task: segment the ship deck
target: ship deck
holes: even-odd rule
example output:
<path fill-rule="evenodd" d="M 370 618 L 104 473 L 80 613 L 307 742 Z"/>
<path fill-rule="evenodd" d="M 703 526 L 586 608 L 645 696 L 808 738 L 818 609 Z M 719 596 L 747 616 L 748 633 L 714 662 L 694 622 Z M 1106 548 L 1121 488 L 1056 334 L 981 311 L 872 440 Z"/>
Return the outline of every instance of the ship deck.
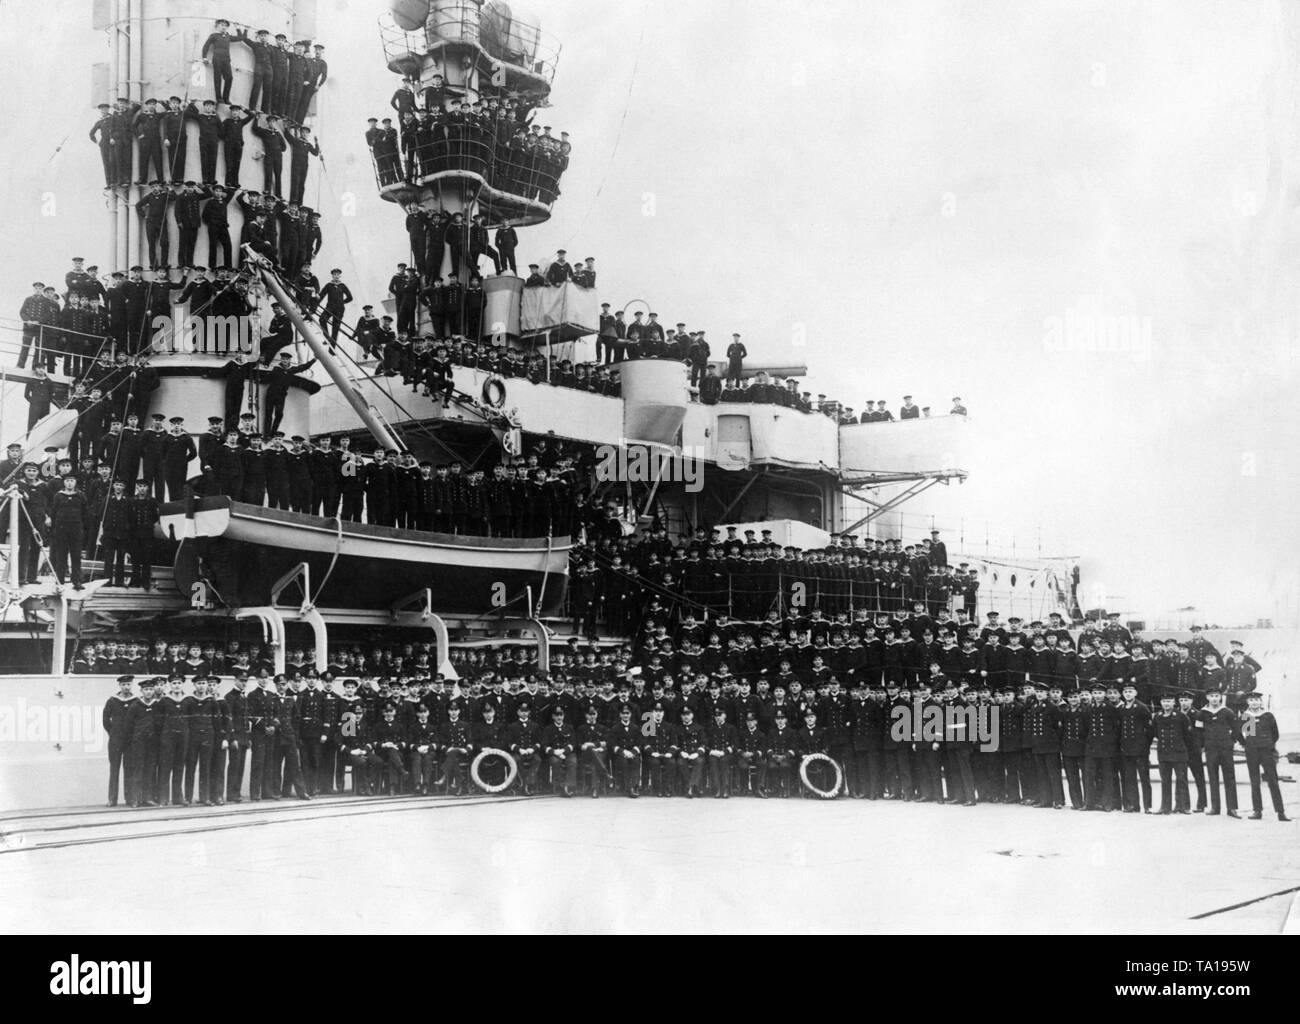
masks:
<path fill-rule="evenodd" d="M 329 798 L 191 809 L 15 811 L 0 819 L 0 889 L 13 895 L 0 910 L 0 926 L 12 933 L 231 933 L 297 931 L 333 934 L 372 930 L 379 921 L 391 932 L 651 932 L 714 931 L 1213 933 L 1300 934 L 1300 848 L 1292 825 L 1244 820 L 1078 813 L 1011 806 L 952 807 L 843 800 L 577 799 L 485 797 Z M 179 864 L 187 876 L 185 900 L 163 899 L 153 874 L 138 870 L 141 863 Z M 1283 783 L 1289 811 L 1300 810 L 1294 783 Z M 296 899 L 280 899 L 290 879 Z"/>

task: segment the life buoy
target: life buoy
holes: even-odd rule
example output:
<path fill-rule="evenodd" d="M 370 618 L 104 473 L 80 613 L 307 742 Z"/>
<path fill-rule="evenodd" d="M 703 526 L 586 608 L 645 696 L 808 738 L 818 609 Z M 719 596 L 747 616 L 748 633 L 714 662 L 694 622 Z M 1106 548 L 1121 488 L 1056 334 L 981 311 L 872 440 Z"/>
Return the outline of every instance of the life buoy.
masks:
<path fill-rule="evenodd" d="M 500 409 L 504 407 L 507 398 L 505 382 L 501 377 L 491 376 L 485 380 L 482 390 L 482 401 L 488 406 L 495 409 Z"/>
<path fill-rule="evenodd" d="M 824 753 L 811 753 L 802 759 L 799 770 L 800 779 L 805 788 L 813 794 L 823 799 L 830 799 L 835 797 L 842 786 L 843 780 L 842 771 L 838 763 Z M 811 764 L 818 761 L 828 763 L 834 771 L 835 776 L 834 785 L 826 790 L 818 789 L 809 778 L 808 769 Z"/>
<path fill-rule="evenodd" d="M 509 788 L 516 778 L 518 770 L 517 762 L 509 752 L 494 748 L 482 748 L 471 763 L 469 774 L 474 784 L 483 791 L 490 794 L 500 793 Z M 505 780 L 498 784 L 490 784 L 481 778 L 480 769 L 484 761 L 491 757 L 499 758 L 505 762 L 506 770 Z"/>

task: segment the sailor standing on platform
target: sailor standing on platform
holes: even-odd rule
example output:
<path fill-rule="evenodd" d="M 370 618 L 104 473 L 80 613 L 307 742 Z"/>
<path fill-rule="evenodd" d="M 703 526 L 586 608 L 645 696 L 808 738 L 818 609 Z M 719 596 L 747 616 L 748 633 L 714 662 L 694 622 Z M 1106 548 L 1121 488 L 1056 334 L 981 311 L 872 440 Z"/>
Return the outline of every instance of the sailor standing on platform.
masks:
<path fill-rule="evenodd" d="M 517 233 L 509 220 L 505 220 L 497 230 L 494 237 L 495 245 L 500 258 L 501 269 L 508 267 L 513 275 L 518 275 L 515 253 L 518 242 Z"/>
<path fill-rule="evenodd" d="M 119 778 L 131 736 L 131 705 L 136 701 L 132 691 L 133 675 L 123 675 L 117 679 L 119 691 L 107 699 L 102 712 L 102 725 L 108 736 L 108 753 L 110 765 L 108 806 L 117 806 L 119 793 Z M 128 770 L 125 780 L 125 803 L 131 806 L 136 802 L 134 781 Z"/>
<path fill-rule="evenodd" d="M 140 697 L 131 704 L 129 713 L 126 763 L 128 799 L 132 806 L 157 806 L 158 730 L 156 679 L 148 678 L 140 682 Z"/>
<path fill-rule="evenodd" d="M 269 106 L 273 76 L 270 36 L 266 30 L 258 30 L 255 34 L 255 39 L 249 39 L 246 29 L 241 28 L 234 39 L 249 48 L 253 55 L 254 63 L 254 72 L 248 104 L 249 111 L 265 111 Z"/>
<path fill-rule="evenodd" d="M 280 33 L 275 36 L 275 40 L 269 51 L 272 69 L 272 76 L 269 102 L 267 109 L 271 114 L 280 115 L 285 114 L 289 82 L 290 62 L 290 52 L 287 35 Z"/>
<path fill-rule="evenodd" d="M 284 106 L 280 111 L 288 121 L 298 121 L 297 113 L 303 90 L 307 82 L 308 41 L 299 41 L 294 43 L 288 54 L 288 79 Z"/>
<path fill-rule="evenodd" d="M 103 571 L 111 586 L 122 588 L 125 584 L 125 573 L 126 557 L 130 534 L 129 503 L 124 479 L 114 480 L 100 520 L 100 556 L 103 566 Z"/>
<path fill-rule="evenodd" d="M 310 130 L 302 126 L 289 129 L 287 144 L 291 151 L 290 202 L 303 204 L 310 156 L 320 156 L 320 150 L 318 144 L 312 140 Z"/>
<path fill-rule="evenodd" d="M 280 131 L 281 123 L 279 116 L 270 115 L 264 127 L 260 118 L 253 121 L 252 132 L 263 141 L 263 191 L 277 197 L 282 197 L 282 175 L 283 155 L 288 145 Z"/>
<path fill-rule="evenodd" d="M 236 189 L 240 187 L 240 172 L 244 142 L 244 127 L 255 119 L 255 114 L 252 110 L 245 111 L 240 105 L 232 105 L 229 116 L 221 123 L 219 135 L 225 158 L 225 176 L 227 188 Z"/>
<path fill-rule="evenodd" d="M 235 429 L 230 429 L 226 434 L 225 444 L 214 452 L 211 463 L 204 466 L 205 475 L 210 467 L 214 477 L 217 493 L 239 501 L 243 495 L 243 467 L 242 450 L 239 444 L 239 432 Z"/>
<path fill-rule="evenodd" d="M 114 121 L 112 133 L 116 143 L 114 162 L 118 186 L 129 187 L 132 181 L 133 161 L 133 126 L 136 114 L 140 109 L 139 105 L 130 101 L 125 97 L 119 97 L 113 115 Z"/>
<path fill-rule="evenodd" d="M 117 183 L 116 156 L 116 139 L 113 133 L 116 122 L 111 112 L 111 106 L 105 102 L 98 105 L 99 118 L 89 131 L 90 141 L 98 143 L 100 149 L 106 188 L 111 188 Z"/>
<path fill-rule="evenodd" d="M 230 91 L 233 79 L 230 55 L 230 23 L 226 18 L 216 19 L 214 32 L 209 35 L 202 47 L 201 56 L 205 63 L 211 63 L 212 67 L 216 102 L 230 104 Z"/>
<path fill-rule="evenodd" d="M 1239 727 L 1236 715 L 1223 704 L 1223 693 L 1216 689 L 1207 694 L 1205 707 L 1197 712 L 1192 726 L 1203 736 L 1205 762 L 1210 801 L 1209 816 L 1221 814 L 1220 775 L 1222 775 L 1222 796 L 1229 817 L 1237 818 L 1237 789 L 1233 750 Z"/>
<path fill-rule="evenodd" d="M 331 279 L 322 289 L 320 294 L 321 312 L 319 318 L 320 329 L 328 336 L 332 351 L 337 342 L 345 313 L 345 306 L 355 300 L 349 288 L 341 279 L 342 269 L 335 268 L 330 271 Z"/>
<path fill-rule="evenodd" d="M 175 502 L 182 499 L 189 463 L 198 455 L 193 440 L 184 429 L 184 417 L 177 416 L 170 419 L 171 429 L 164 447 L 162 472 L 166 485 L 168 500 Z"/>
<path fill-rule="evenodd" d="M 328 66 L 323 57 L 324 45 L 316 44 L 312 47 L 313 55 L 306 58 L 304 70 L 304 81 L 296 113 L 291 111 L 291 116 L 300 124 L 306 120 L 312 100 L 328 78 Z"/>
<path fill-rule="evenodd" d="M 1279 821 L 1287 821 L 1276 768 L 1278 757 L 1276 746 L 1279 736 L 1278 724 L 1272 713 L 1263 709 L 1263 695 L 1253 692 L 1247 695 L 1247 707 L 1241 716 L 1239 724 L 1240 742 L 1244 749 L 1249 776 L 1252 802 L 1251 819 L 1258 820 L 1262 818 L 1263 808 L 1260 780 L 1261 772 L 1269 790 L 1273 806 Z"/>
<path fill-rule="evenodd" d="M 272 434 L 278 431 L 284 415 L 284 408 L 291 382 L 294 376 L 304 373 L 316 363 L 315 358 L 297 366 L 292 366 L 290 353 L 282 352 L 279 356 L 279 362 L 269 373 L 266 393 L 268 426 L 266 432 Z"/>
<path fill-rule="evenodd" d="M 24 397 L 29 405 L 27 429 L 29 433 L 38 421 L 49 415 L 54 396 L 54 383 L 49 378 L 44 366 L 36 366 L 34 370 L 35 378 L 27 383 L 24 389 Z"/>
<path fill-rule="evenodd" d="M 85 537 L 85 521 L 87 517 L 87 504 L 85 496 L 78 492 L 76 475 L 68 475 L 62 479 L 63 490 L 53 494 L 48 514 L 48 525 L 51 531 L 51 558 L 56 576 L 60 583 L 65 583 L 70 575 L 74 590 L 82 590 L 81 560 Z"/>
<path fill-rule="evenodd" d="M 137 184 L 143 185 L 150 180 L 151 172 L 154 180 L 161 180 L 163 176 L 163 165 L 160 131 L 161 114 L 158 109 L 157 99 L 149 98 L 144 102 L 143 109 L 136 112 L 131 123 L 131 131 L 138 144 L 138 155 Z"/>
<path fill-rule="evenodd" d="M 187 150 L 187 136 L 185 130 L 185 113 L 182 107 L 181 97 L 172 95 L 168 100 L 168 108 L 160 117 L 163 161 L 166 167 L 166 180 L 173 185 L 179 184 L 185 177 Z"/>
<path fill-rule="evenodd" d="M 741 379 L 741 373 L 743 369 L 743 361 L 748 355 L 747 348 L 741 343 L 741 334 L 733 334 L 731 343 L 726 350 L 726 354 L 728 361 L 728 367 L 726 381 L 739 386 Z"/>

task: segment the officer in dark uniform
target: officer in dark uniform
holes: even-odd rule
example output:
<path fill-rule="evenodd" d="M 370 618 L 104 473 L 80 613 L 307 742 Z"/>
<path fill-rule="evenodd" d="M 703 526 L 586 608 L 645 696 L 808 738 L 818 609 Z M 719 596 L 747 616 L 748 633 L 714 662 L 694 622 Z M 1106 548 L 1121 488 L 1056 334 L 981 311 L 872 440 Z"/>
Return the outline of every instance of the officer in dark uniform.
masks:
<path fill-rule="evenodd" d="M 676 760 L 679 779 L 684 787 L 688 798 L 692 798 L 702 792 L 703 776 L 707 749 L 703 726 L 694 721 L 694 710 L 690 704 L 686 704 L 680 711 L 681 723 L 675 730 L 674 743 L 677 753 Z"/>
<path fill-rule="evenodd" d="M 1149 708 L 1137 699 L 1137 686 L 1130 680 L 1122 685 L 1123 703 L 1118 710 L 1120 729 L 1120 776 L 1123 811 L 1154 813 L 1149 774 L 1149 752 L 1152 736 L 1152 716 Z"/>
<path fill-rule="evenodd" d="M 271 760 L 271 783 L 282 773 L 282 784 L 278 796 L 288 797 L 293 792 L 299 799 L 308 800 L 312 798 L 305 787 L 301 764 L 301 732 L 299 696 L 288 687 L 284 675 L 279 675 L 275 681 L 280 695 L 271 697 L 267 705 L 275 737 L 274 754 Z M 275 799 L 274 788 L 271 795 Z"/>
<path fill-rule="evenodd" d="M 609 738 L 610 751 L 614 760 L 618 784 L 630 798 L 638 798 L 641 786 L 643 763 L 642 753 L 644 742 L 639 722 L 634 722 L 631 705 L 624 703 L 619 706 L 617 721 L 610 731 Z"/>
<path fill-rule="evenodd" d="M 121 587 L 125 586 L 125 566 L 131 531 L 130 506 L 124 479 L 114 480 L 100 519 L 100 532 L 101 536 L 100 553 L 104 574 L 110 586 Z"/>
<path fill-rule="evenodd" d="M 612 780 L 612 776 L 607 765 L 607 757 L 610 751 L 609 731 L 599 720 L 601 708 L 594 704 L 590 704 L 583 710 L 584 720 L 577 728 L 575 739 L 577 747 L 576 756 L 583 770 L 590 772 L 592 798 L 598 798 Z"/>
<path fill-rule="evenodd" d="M 223 699 L 226 711 L 227 767 L 224 783 L 226 801 L 240 804 L 246 758 L 251 745 L 251 724 L 247 692 L 248 672 L 242 669 L 235 672 L 232 688 L 225 693 Z M 219 777 L 213 781 L 221 785 Z"/>
<path fill-rule="evenodd" d="M 1045 680 L 1034 684 L 1037 692 L 1033 701 L 1027 704 L 1022 721 L 1022 738 L 1036 773 L 1036 793 L 1035 806 L 1059 809 L 1063 807 L 1065 798 L 1062 783 L 1061 753 L 1064 712 L 1059 703 L 1060 693 L 1059 687 L 1052 691 L 1053 696 L 1049 700 L 1049 686 Z"/>
<path fill-rule="evenodd" d="M 182 192 L 176 196 L 174 213 L 179 232 L 178 262 L 183 269 L 195 269 L 195 251 L 198 231 L 203 222 L 202 215 L 203 194 L 198 191 L 195 181 L 185 181 Z M 181 303 L 191 300 L 197 290 L 201 298 L 192 302 L 190 311 L 195 315 L 207 314 L 206 304 L 211 292 L 211 285 L 199 276 L 188 282 L 179 299 Z M 208 285 L 205 290 L 200 285 Z"/>
<path fill-rule="evenodd" d="M 443 757 L 441 778 L 435 781 L 434 785 L 443 782 L 447 793 L 461 794 L 461 770 L 468 764 L 470 753 L 474 746 L 471 723 L 462 719 L 462 710 L 460 702 L 452 701 L 447 706 L 447 720 L 438 727 L 437 746 Z M 536 734 L 534 729 L 529 735 L 533 756 L 536 756 Z M 536 781 L 536 765 L 532 769 L 532 781 Z M 525 782 L 525 794 L 531 792 L 530 786 Z M 522 771 L 523 763 L 521 759 L 519 763 Z M 521 715 L 521 719 L 526 719 L 527 715 Z"/>
<path fill-rule="evenodd" d="M 571 797 L 576 789 L 577 777 L 576 736 L 574 728 L 565 721 L 565 708 L 557 703 L 551 711 L 552 723 L 542 734 L 541 744 L 550 770 L 552 786 L 558 786 L 562 796 Z"/>
<path fill-rule="evenodd" d="M 1119 737 L 1120 731 L 1118 709 L 1106 701 L 1107 688 L 1104 684 L 1096 683 L 1091 686 L 1092 702 L 1085 714 L 1085 742 L 1084 785 L 1087 810 L 1113 811 L 1116 806 L 1115 782 L 1116 778 L 1115 764 L 1120 754 Z"/>
<path fill-rule="evenodd" d="M 160 125 L 162 140 L 162 154 L 165 167 L 165 180 L 172 185 L 178 185 L 185 179 L 186 169 L 188 137 L 185 129 L 186 113 L 182 106 L 182 99 L 178 96 L 171 96 L 168 100 L 168 107 L 160 116 Z"/>
<path fill-rule="evenodd" d="M 730 776 L 733 757 L 737 743 L 736 731 L 727 720 L 727 707 L 719 702 L 713 710 L 714 721 L 704 729 L 704 740 L 707 753 L 709 782 L 716 798 L 727 798 L 730 794 Z"/>
<path fill-rule="evenodd" d="M 543 748 L 542 732 L 539 726 L 531 720 L 532 707 L 528 700 L 521 700 L 515 709 L 518 720 L 508 731 L 509 750 L 515 756 L 519 769 L 524 795 L 531 795 L 535 792 Z"/>
<path fill-rule="evenodd" d="M 406 727 L 397 721 L 397 710 L 395 704 L 389 703 L 384 706 L 380 720 L 373 733 L 374 752 L 381 763 L 384 776 L 383 791 L 396 795 L 402 791 L 409 777 L 404 758 L 406 746 Z"/>

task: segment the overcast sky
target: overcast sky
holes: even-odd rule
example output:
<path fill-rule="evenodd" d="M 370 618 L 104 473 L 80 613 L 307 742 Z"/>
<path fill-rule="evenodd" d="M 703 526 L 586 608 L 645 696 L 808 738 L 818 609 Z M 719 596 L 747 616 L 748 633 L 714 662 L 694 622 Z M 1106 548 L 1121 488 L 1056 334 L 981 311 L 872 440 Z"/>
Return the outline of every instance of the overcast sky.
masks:
<path fill-rule="evenodd" d="M 522 257 L 542 257 L 562 245 L 574 256 L 598 256 L 603 301 L 649 300 L 665 320 L 708 329 L 714 342 L 739 330 L 756 359 L 809 364 L 809 388 L 852 404 L 911 393 L 940 413 L 960 393 L 978 429 L 970 481 L 929 504 L 946 527 L 980 536 L 986 519 L 1030 549 L 1041 525 L 1052 553 L 1076 553 L 1110 605 L 1150 613 L 1194 603 L 1219 620 L 1251 620 L 1297 604 L 1300 415 L 1296 409 L 1296 288 L 1300 265 L 1295 6 L 1266 0 L 907 2 L 733 0 L 692 3 L 557 1 L 538 6 L 564 46 L 547 123 L 572 135 L 576 151 L 551 223 L 522 233 Z M 93 258 L 105 248 L 97 151 L 88 140 L 91 63 L 106 57 L 85 13 L 28 0 L 0 4 L 0 116 L 5 130 L 0 163 L 12 202 L 1 259 L 4 315 L 12 316 L 33 275 L 61 274 L 74 248 Z M 384 68 L 375 22 L 382 0 L 321 0 L 321 33 L 332 75 L 321 101 L 326 257 L 375 302 L 406 244 L 399 211 L 375 198 L 363 136 L 366 115 L 382 116 L 397 79 Z M 1113 351 L 1084 351 L 1090 329 L 1123 328 Z M 43 216 L 42 195 L 54 193 L 58 215 Z M 347 192 L 357 196 L 356 216 L 342 216 Z M 60 57 L 33 67 L 33 53 Z"/>

